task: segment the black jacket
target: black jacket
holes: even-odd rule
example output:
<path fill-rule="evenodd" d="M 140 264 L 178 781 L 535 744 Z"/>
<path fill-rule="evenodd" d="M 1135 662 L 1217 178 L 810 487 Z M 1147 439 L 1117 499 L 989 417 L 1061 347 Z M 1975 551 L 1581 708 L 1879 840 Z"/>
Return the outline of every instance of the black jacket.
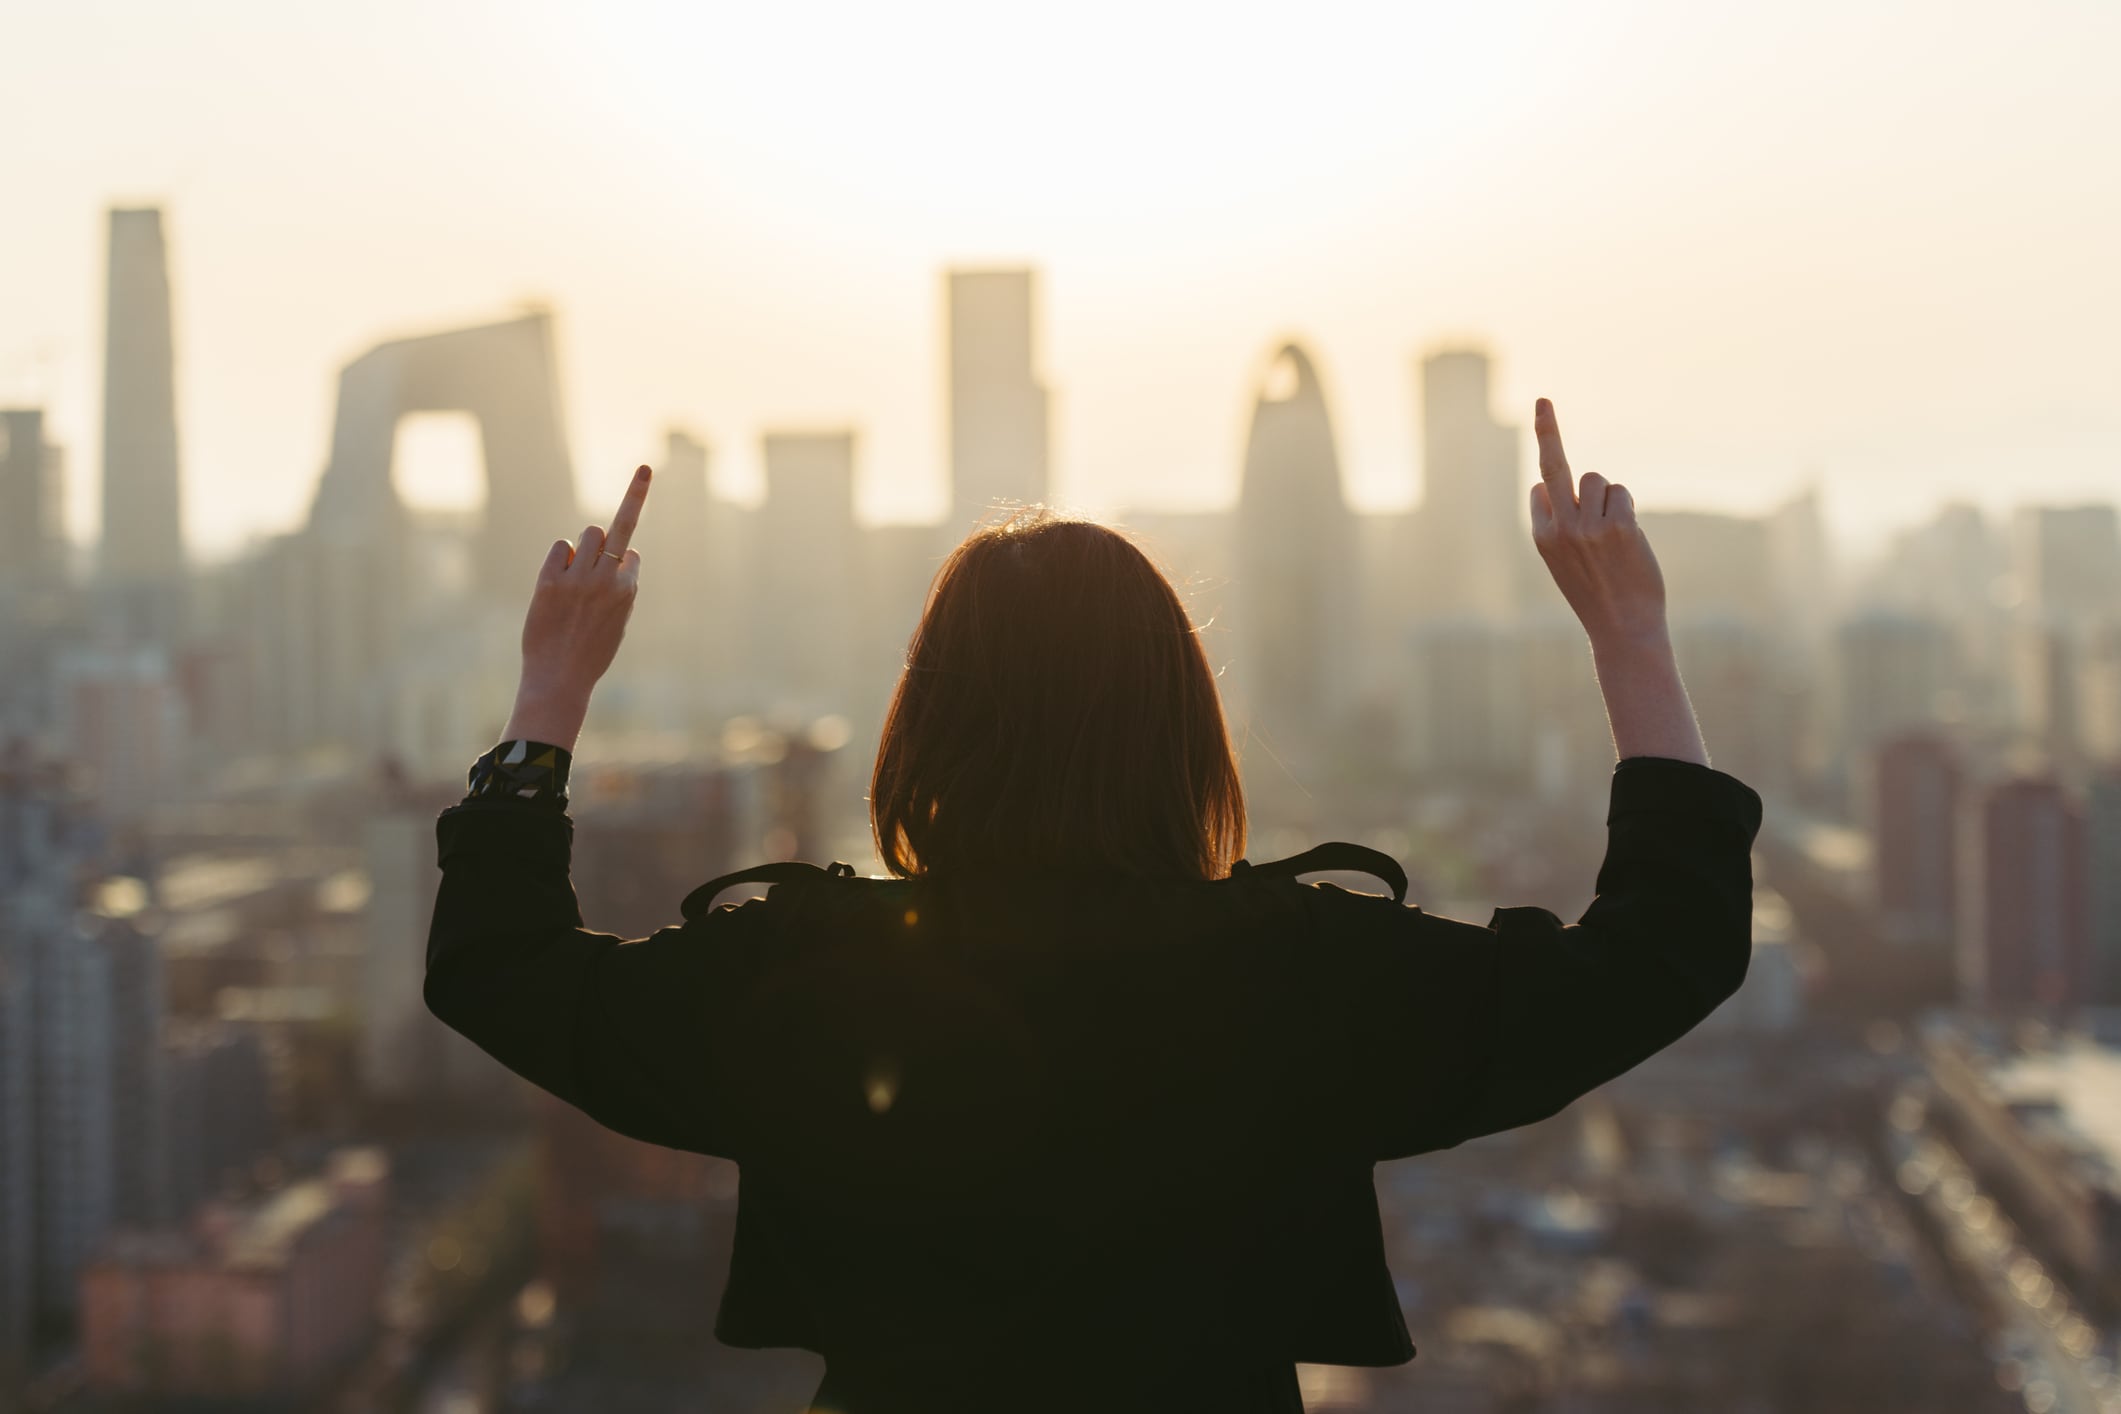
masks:
<path fill-rule="evenodd" d="M 513 1070 L 618 1131 L 656 1144 L 731 1157 L 743 1167 L 736 1244 L 715 1334 L 732 1346 L 805 1346 L 875 1388 L 927 1388 L 932 1409 L 950 1380 L 986 1391 L 1011 1370 L 1090 1371 L 1110 1390 L 1176 1388 L 1206 1372 L 1311 1362 L 1388 1366 L 1414 1355 L 1386 1266 L 1371 1166 L 1544 1118 L 1677 1039 L 1739 987 L 1750 955 L 1750 845 L 1760 821 L 1759 797 L 1730 776 L 1688 763 L 1637 757 L 1617 767 L 1596 900 L 1573 926 L 1538 908 L 1498 909 L 1486 927 L 1432 916 L 1386 898 L 1247 869 L 1214 883 L 1101 879 L 862 880 L 815 873 L 633 942 L 584 930 L 568 876 L 571 824 L 562 812 L 477 800 L 443 813 L 438 828 L 443 877 L 430 937 L 426 997 L 433 1012 Z"/>

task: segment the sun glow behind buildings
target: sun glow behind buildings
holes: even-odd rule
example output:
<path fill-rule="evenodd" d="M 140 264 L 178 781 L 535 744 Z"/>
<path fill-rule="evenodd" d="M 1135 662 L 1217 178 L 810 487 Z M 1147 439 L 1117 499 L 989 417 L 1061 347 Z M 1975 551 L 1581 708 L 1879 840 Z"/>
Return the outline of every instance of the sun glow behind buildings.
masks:
<path fill-rule="evenodd" d="M 482 320 L 538 296 L 558 311 L 570 442 L 590 500 L 603 500 L 673 420 L 707 434 L 725 486 L 753 490 L 767 424 L 859 425 L 866 512 L 926 518 L 942 509 L 937 269 L 982 260 L 1039 265 L 1060 492 L 1089 507 L 1226 501 L 1234 490 L 1251 365 L 1273 338 L 1297 332 L 1318 348 L 1358 505 L 1402 505 L 1419 495 L 1411 355 L 1470 334 L 1497 349 L 1505 404 L 1551 392 L 1635 485 L 1661 501 L 1758 509 L 1816 473 L 1843 528 L 1887 525 L 1943 494 L 2001 500 L 2000 477 L 2060 497 L 2099 491 L 2121 284 L 2106 253 L 2121 242 L 2121 107 L 2101 63 L 2121 39 L 2115 10 L 2055 1 L 1991 18 L 1937 17 L 1925 7 L 1794 5 L 1748 15 L 1674 4 L 1254 7 L 765 7 L 408 5 L 329 11 L 231 1 L 180 14 L 112 1 L 37 13 L 15 38 L 38 61 L 3 99 L 10 129 L 40 136 L 0 151 L 0 178 L 36 220 L 0 232 L 3 266 L 39 277 L 0 283 L 0 392 L 51 406 L 55 436 L 70 448 L 76 534 L 94 526 L 97 213 L 114 198 L 154 198 L 170 209 L 190 526 L 206 551 L 302 518 L 326 450 L 332 369 L 384 336 Z"/>

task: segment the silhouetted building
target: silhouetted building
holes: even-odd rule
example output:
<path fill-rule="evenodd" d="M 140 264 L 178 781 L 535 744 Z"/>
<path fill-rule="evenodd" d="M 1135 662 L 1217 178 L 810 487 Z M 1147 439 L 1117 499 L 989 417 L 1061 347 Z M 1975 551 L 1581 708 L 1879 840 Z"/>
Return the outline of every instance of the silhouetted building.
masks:
<path fill-rule="evenodd" d="M 2014 626 L 2012 662 L 2014 695 L 2018 706 L 2018 724 L 2025 735 L 2038 744 L 2053 763 L 2074 765 L 2080 752 L 2081 738 L 2079 661 L 2081 632 L 2054 618 L 2028 617 Z"/>
<path fill-rule="evenodd" d="M 185 559 L 175 406 L 171 296 L 161 210 L 155 208 L 110 210 L 103 434 L 101 577 L 119 596 L 128 627 L 166 636 L 176 625 L 185 587 Z"/>
<path fill-rule="evenodd" d="M 113 1137 L 112 1216 L 120 1224 L 143 1226 L 165 1221 L 175 1216 L 169 1182 L 167 1074 L 162 1034 L 164 996 L 161 953 L 157 938 L 130 919 L 102 919 L 97 922 L 95 943 L 106 955 L 110 982 L 110 1060 Z"/>
<path fill-rule="evenodd" d="M 1029 269 L 953 270 L 947 276 L 949 359 L 949 448 L 952 490 L 952 530 L 961 534 L 999 503 L 1041 503 L 1049 497 L 1048 393 L 1036 373 L 1036 275 Z"/>
<path fill-rule="evenodd" d="M 1779 622 L 1773 626 L 1779 642 L 1809 662 L 1825 656 L 1829 643 L 1835 591 L 1834 557 L 1824 518 L 1821 493 L 1815 483 L 1768 514 L 1765 521 L 1769 567 Z"/>
<path fill-rule="evenodd" d="M 1790 778 L 1797 749 L 1797 722 L 1780 668 L 1780 657 L 1769 629 L 1756 614 L 1728 612 L 1675 615 L 1672 631 L 1676 655 L 1690 699 L 1719 767 L 1766 791 Z"/>
<path fill-rule="evenodd" d="M 2121 770 L 2110 768 L 2095 775 L 2088 787 L 2085 830 L 2088 884 L 2089 972 L 2088 1001 L 2096 1006 L 2121 1007 Z"/>
<path fill-rule="evenodd" d="M 1962 999 L 1968 1005 L 1995 1010 L 2037 1008 L 2053 1012 L 2069 1010 L 2084 1001 L 2087 930 L 2083 815 L 2059 782 L 2047 777 L 2016 777 L 1992 786 L 1976 801 L 1965 840 L 1960 873 L 1966 896 L 1961 908 L 1959 961 Z"/>
<path fill-rule="evenodd" d="M 23 948 L 11 923 L 0 921 L 0 1387 L 7 1387 L 31 1349 L 35 1326 L 36 1206 L 37 1159 L 34 1134 L 32 990 Z M 10 910 L 0 901 L 0 917 Z"/>
<path fill-rule="evenodd" d="M 637 601 L 628 632 L 629 656 L 651 671 L 666 665 L 674 671 L 697 679 L 716 628 L 714 584 L 720 565 L 712 547 L 714 514 L 717 510 L 709 486 L 709 450 L 703 442 L 683 430 L 668 431 L 664 453 L 655 471 L 650 504 L 632 541 L 642 558 L 644 592 Z"/>
<path fill-rule="evenodd" d="M 46 439 L 44 413 L 39 409 L 0 410 L 0 522 L 13 530 L 14 551 L 0 561 L 0 659 L 9 669 L 0 679 L 0 735 L 33 736 L 49 728 L 52 711 L 50 696 L 51 664 L 62 648 L 73 607 L 63 520 L 63 455 Z"/>
<path fill-rule="evenodd" d="M 1521 428 L 1498 421 L 1491 410 L 1490 361 L 1485 352 L 1469 349 L 1444 349 L 1421 361 L 1424 488 L 1419 515 L 1420 582 L 1416 604 L 1421 615 L 1505 618 L 1525 605 L 1539 562 L 1529 543 L 1524 508 L 1529 483 L 1521 484 Z"/>
<path fill-rule="evenodd" d="M 473 581 L 480 589 L 512 598 L 521 595 L 527 562 L 534 569 L 537 547 L 581 529 L 572 468 L 566 445 L 550 316 L 540 310 L 504 322 L 384 342 L 345 367 L 340 376 L 330 460 L 320 481 L 310 520 L 311 533 L 371 543 L 402 535 L 405 510 L 393 477 L 397 423 L 408 412 L 463 411 L 478 418 L 488 492 L 474 543 Z"/>
<path fill-rule="evenodd" d="M 1877 904 L 1886 938 L 1921 947 L 1948 947 L 1956 934 L 1958 831 L 1961 809 L 1961 773 L 1957 755 L 1948 741 L 1936 734 L 1920 733 L 1889 740 L 1874 753 L 1870 800 L 1874 829 Z"/>
<path fill-rule="evenodd" d="M 854 434 L 850 431 L 768 433 L 763 440 L 767 490 L 757 523 L 753 581 L 746 616 L 754 634 L 754 656 L 771 704 L 799 717 L 839 709 L 850 689 L 865 606 L 858 587 L 863 583 L 862 542 L 854 515 Z"/>
<path fill-rule="evenodd" d="M 330 453 L 305 530 L 263 556 L 254 632 L 276 690 L 292 698 L 277 715 L 290 733 L 286 746 L 332 741 L 374 749 L 393 746 L 397 732 L 394 676 L 408 667 L 409 585 L 418 582 L 411 556 L 411 520 L 393 479 L 397 423 L 407 412 L 466 411 L 479 421 L 487 486 L 485 505 L 470 536 L 469 588 L 476 601 L 516 603 L 547 544 L 578 533 L 582 523 L 565 439 L 549 314 L 534 312 L 506 322 L 385 342 L 342 369 Z M 437 645 L 436 661 L 460 660 L 467 650 L 452 640 Z"/>
<path fill-rule="evenodd" d="M 273 1119 L 270 1076 L 263 1046 L 256 1030 L 217 1022 L 196 1022 L 173 1029 L 165 1045 L 166 1132 L 168 1160 L 166 1221 L 183 1221 L 204 1200 L 222 1190 L 231 1178 L 247 1170 L 273 1143 Z"/>
<path fill-rule="evenodd" d="M 2075 708 L 2076 745 L 2087 760 L 2108 765 L 2121 765 L 2121 619 L 2087 630 L 2078 647 L 2075 680 L 2076 691 Z"/>
<path fill-rule="evenodd" d="M 1640 524 L 1655 549 L 1674 619 L 1694 617 L 1743 621 L 1764 630 L 1777 618 L 1777 582 L 1768 521 L 1755 517 L 1690 510 L 1647 510 L 1639 513 Z"/>
<path fill-rule="evenodd" d="M 0 1288 L 0 1359 L 41 1324 L 65 1321 L 72 1313 L 78 1269 L 108 1229 L 115 1195 L 112 980 L 109 955 L 84 928 L 75 890 L 89 867 L 94 838 L 83 802 L 56 767 L 13 753 L 0 764 L 0 1027 L 0 1171 L 9 1181 L 0 1201 L 0 1266 L 10 1273 Z"/>
<path fill-rule="evenodd" d="M 1563 605 L 1558 606 L 1528 614 L 1517 628 L 1522 659 L 1523 709 L 1528 722 L 1529 775 L 1535 795 L 1545 802 L 1576 800 L 1591 804 L 1605 801 L 1616 755 L 1590 653 L 1581 626 Z"/>
<path fill-rule="evenodd" d="M 1301 346 L 1290 342 L 1277 352 L 1255 402 L 1247 443 L 1237 515 L 1236 594 L 1237 673 L 1245 691 L 1238 705 L 1242 729 L 1262 735 L 1267 749 L 1287 764 L 1302 767 L 1316 758 L 1346 704 L 1350 634 L 1358 620 L 1354 528 L 1344 495 L 1330 412 L 1314 363 Z"/>
<path fill-rule="evenodd" d="M 66 570 L 63 482 L 64 458 L 59 448 L 45 440 L 44 415 L 41 409 L 0 410 L 0 519 L 12 529 L 15 547 L 0 566 L 0 591 L 12 591 L 62 579 Z"/>
<path fill-rule="evenodd" d="M 2013 566 L 2021 591 L 2021 609 L 2031 616 L 2065 628 L 2113 616 L 2121 604 L 2121 521 L 2113 505 L 2094 504 L 2068 507 L 2022 507 L 2011 525 Z"/>
<path fill-rule="evenodd" d="M 104 1238 L 114 1216 L 117 1132 L 114 1115 L 112 985 L 110 959 L 76 923 L 72 900 L 54 892 L 42 891 L 17 899 L 10 923 L 18 963 L 26 962 L 31 981 L 32 1128 L 34 1151 L 36 1299 L 43 1317 L 63 1319 L 73 1315 L 78 1271 Z"/>
<path fill-rule="evenodd" d="M 1409 660 L 1412 672 L 1405 690 L 1412 717 L 1412 765 L 1429 783 L 1504 786 L 1526 785 L 1530 766 L 1524 675 L 1526 662 L 1521 640 L 1512 630 L 1482 618 L 1426 621 L 1413 631 Z"/>
<path fill-rule="evenodd" d="M 1943 623 L 1928 618 L 1875 610 L 1844 623 L 1837 638 L 1841 744 L 1851 760 L 1860 760 L 1881 742 L 1909 731 L 1937 724 L 1945 715 L 1945 696 L 1952 678 L 1953 650 L 1950 633 Z"/>

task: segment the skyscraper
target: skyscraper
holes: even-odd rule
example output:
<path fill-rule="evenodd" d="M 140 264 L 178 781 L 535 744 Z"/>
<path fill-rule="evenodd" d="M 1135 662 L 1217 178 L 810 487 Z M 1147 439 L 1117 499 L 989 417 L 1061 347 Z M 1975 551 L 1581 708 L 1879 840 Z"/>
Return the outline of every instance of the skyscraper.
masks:
<path fill-rule="evenodd" d="M 11 752 L 0 763 L 0 1367 L 40 1315 L 66 1315 L 74 1305 L 76 1273 L 109 1226 L 114 1181 L 110 972 L 107 954 L 79 927 L 73 885 L 85 863 L 80 801 L 56 768 Z"/>
<path fill-rule="evenodd" d="M 2121 593 L 2121 517 L 2112 505 L 2096 504 L 2064 507 L 2024 507 L 2017 512 L 2012 525 L 2012 558 L 2024 609 L 2046 623 L 2066 628 L 2110 616 Z"/>
<path fill-rule="evenodd" d="M 71 901 L 55 890 L 42 890 L 20 900 L 15 922 L 27 947 L 33 992 L 33 1120 L 36 1150 L 36 1298 L 42 1313 L 68 1316 L 76 1309 L 78 1273 L 107 1233 L 113 1218 L 116 1176 L 111 965 L 107 953 L 77 925 Z"/>
<path fill-rule="evenodd" d="M 1484 351 L 1448 348 L 1429 355 L 1421 364 L 1424 483 L 1418 538 L 1422 569 L 1417 601 L 1423 616 L 1508 617 L 1524 603 L 1540 569 L 1520 513 L 1527 489 L 1520 474 L 1521 428 L 1496 420 L 1490 406 L 1490 361 Z"/>
<path fill-rule="evenodd" d="M 374 347 L 341 369 L 329 461 L 317 488 L 306 530 L 260 561 L 271 584 L 262 587 L 263 633 L 271 642 L 260 655 L 273 669 L 270 691 L 282 699 L 274 714 L 299 746 L 327 740 L 393 750 L 404 744 L 391 724 L 402 706 L 392 674 L 404 661 L 417 607 L 407 591 L 410 516 L 393 478 L 399 419 L 412 412 L 463 411 L 478 419 L 488 495 L 471 546 L 472 587 L 490 603 L 515 604 L 545 545 L 582 527 L 564 430 L 550 314 L 534 310 L 499 323 L 393 340 Z"/>
<path fill-rule="evenodd" d="M 181 585 L 185 566 L 174 389 L 171 299 L 161 210 L 155 208 L 110 210 L 103 442 L 101 575 L 107 584 L 129 591 L 126 597 L 152 615 L 166 609 L 167 596 Z M 168 627 L 167 619 L 149 626 Z"/>
<path fill-rule="evenodd" d="M 1947 947 L 1953 937 L 1957 903 L 1957 827 L 1960 810 L 1961 775 L 1955 751 L 1944 737 L 1921 731 L 1883 743 L 1874 756 L 1871 808 L 1875 840 L 1877 902 L 1886 936 L 1893 941 L 1921 947 Z"/>
<path fill-rule="evenodd" d="M 1035 503 L 1048 498 L 1048 394 L 1035 373 L 1035 273 L 1029 269 L 954 270 L 947 274 L 952 531 L 961 534 L 998 502 Z"/>
<path fill-rule="evenodd" d="M 42 409 L 0 410 L 0 522 L 10 527 L 15 549 L 0 564 L 0 587 L 29 587 L 55 578 L 64 572 L 66 547 L 63 523 L 63 462 L 59 449 L 46 441 Z"/>
<path fill-rule="evenodd" d="M 2056 1013 L 2083 1003 L 2086 966 L 2085 824 L 2083 814 L 2057 780 L 2038 776 L 2004 779 L 1981 796 L 1968 823 L 1961 874 L 1968 895 L 1961 907 L 1959 964 L 1962 1000 L 1968 1005 L 1995 1010 L 2038 1008 Z"/>
<path fill-rule="evenodd" d="M 32 1000 L 25 950 L 11 928 L 0 922 L 0 1388 L 12 1387 L 28 1354 L 34 1327 L 35 1217 L 35 1162 L 32 1093 Z"/>
<path fill-rule="evenodd" d="M 1237 519 L 1237 675 L 1245 690 L 1243 709 L 1250 728 L 1264 731 L 1269 749 L 1289 762 L 1291 750 L 1309 757 L 1335 727 L 1346 701 L 1349 648 L 1357 614 L 1354 525 L 1344 497 L 1330 410 L 1312 359 L 1301 346 L 1291 342 L 1278 349 L 1256 394 L 1244 462 Z"/>
<path fill-rule="evenodd" d="M 72 609 L 62 511 L 63 460 L 59 449 L 47 441 L 44 415 L 40 409 L 0 410 L 0 524 L 9 527 L 12 551 L 0 560 L 0 660 L 9 666 L 0 680 L 0 737 L 38 734 L 47 729 L 53 708 L 49 686 L 53 661 L 62 653 Z"/>
<path fill-rule="evenodd" d="M 642 520 L 631 544 L 640 552 L 647 589 L 635 606 L 628 639 L 640 647 L 641 666 L 651 672 L 665 669 L 681 678 L 697 680 L 708 644 L 715 639 L 713 614 L 730 603 L 713 592 L 723 583 L 735 583 L 712 540 L 714 504 L 709 486 L 707 445 L 683 430 L 668 431 L 665 450 L 655 469 L 652 509 Z"/>
<path fill-rule="evenodd" d="M 2090 946 L 2088 999 L 2094 1006 L 2121 1006 L 2121 768 L 2110 767 L 2095 775 L 2089 784 L 2086 818 L 2086 844 Z"/>
<path fill-rule="evenodd" d="M 767 490 L 759 515 L 753 562 L 754 593 L 746 610 L 754 635 L 754 660 L 772 704 L 805 715 L 842 710 L 851 688 L 860 631 L 867 610 L 857 589 L 864 581 L 861 562 L 862 546 L 854 515 L 854 434 L 849 431 L 768 433 L 763 440 Z"/>
<path fill-rule="evenodd" d="M 1846 621 L 1838 632 L 1837 657 L 1841 742 L 1850 759 L 1859 761 L 1881 742 L 1899 734 L 1939 723 L 1945 714 L 1945 695 L 1953 680 L 1954 644 L 1946 624 L 1927 616 L 1876 611 Z"/>
<path fill-rule="evenodd" d="M 104 918 L 94 924 L 95 943 L 104 954 L 109 977 L 111 1114 L 114 1131 L 112 1213 L 118 1223 L 145 1226 L 178 1218 L 171 1205 L 166 1054 L 163 1043 L 164 984 L 160 939 L 129 918 Z"/>

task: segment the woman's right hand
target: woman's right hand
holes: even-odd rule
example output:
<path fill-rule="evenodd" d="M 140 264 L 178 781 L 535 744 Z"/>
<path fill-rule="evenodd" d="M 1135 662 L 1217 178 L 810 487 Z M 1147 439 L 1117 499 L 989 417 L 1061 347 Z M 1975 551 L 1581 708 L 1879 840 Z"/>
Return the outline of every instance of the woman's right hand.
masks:
<path fill-rule="evenodd" d="M 652 471 L 644 464 L 637 469 L 610 527 L 588 526 L 577 542 L 554 541 L 538 574 L 521 636 L 522 666 L 515 705 L 502 739 L 528 739 L 572 749 L 581 729 L 593 689 L 615 658 L 638 590 L 641 556 L 629 545 L 649 490 Z"/>
<path fill-rule="evenodd" d="M 1531 492 L 1533 539 L 1553 578 L 1588 634 L 1618 756 L 1654 756 L 1708 764 L 1707 752 L 1679 674 L 1667 623 L 1664 580 L 1627 489 L 1593 472 L 1576 479 L 1568 466 L 1551 402 L 1542 398 L 1536 402 L 1534 419 L 1542 479 Z"/>
<path fill-rule="evenodd" d="M 1568 466 L 1552 404 L 1542 397 L 1534 407 L 1541 479 L 1531 491 L 1533 540 L 1557 585 L 1596 647 L 1667 641 L 1664 582 L 1655 555 L 1637 520 L 1635 505 L 1627 488 L 1594 472 L 1584 473 L 1579 485 Z"/>

